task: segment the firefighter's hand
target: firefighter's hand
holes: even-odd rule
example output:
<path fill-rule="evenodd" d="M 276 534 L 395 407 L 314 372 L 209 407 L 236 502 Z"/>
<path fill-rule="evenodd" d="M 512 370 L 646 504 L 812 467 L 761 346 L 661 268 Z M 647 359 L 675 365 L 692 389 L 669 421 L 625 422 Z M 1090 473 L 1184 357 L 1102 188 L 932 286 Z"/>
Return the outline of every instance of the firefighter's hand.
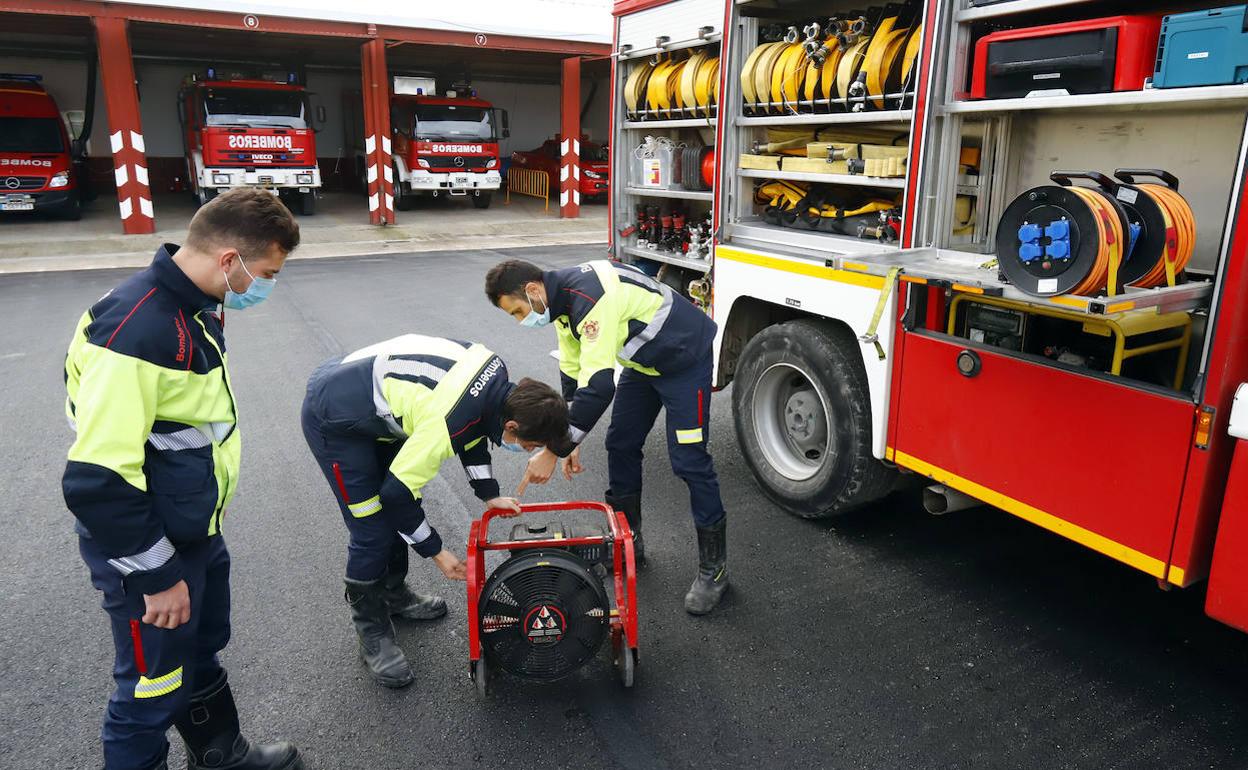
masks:
<path fill-rule="evenodd" d="M 467 571 L 466 564 L 448 550 L 444 549 L 433 557 L 433 561 L 439 569 L 448 579 L 461 581 L 465 581 L 467 576 Z"/>
<path fill-rule="evenodd" d="M 173 586 L 158 593 L 144 596 L 146 610 L 141 622 L 160 628 L 172 630 L 190 620 L 190 601 L 188 588 L 185 581 L 180 581 Z"/>
<path fill-rule="evenodd" d="M 580 446 L 577 446 L 568 457 L 563 460 L 563 470 L 565 478 L 571 482 L 573 475 L 583 472 L 584 468 L 579 459 Z"/>
<path fill-rule="evenodd" d="M 504 517 L 511 517 L 520 515 L 522 513 L 520 505 L 516 498 L 506 497 L 497 497 L 487 501 L 487 508 L 500 511 L 500 515 Z"/>
<path fill-rule="evenodd" d="M 525 475 L 517 492 L 517 497 L 521 496 L 529 483 L 544 484 L 548 482 L 553 474 L 559 457 L 548 448 L 544 448 L 531 457 L 528 463 Z"/>

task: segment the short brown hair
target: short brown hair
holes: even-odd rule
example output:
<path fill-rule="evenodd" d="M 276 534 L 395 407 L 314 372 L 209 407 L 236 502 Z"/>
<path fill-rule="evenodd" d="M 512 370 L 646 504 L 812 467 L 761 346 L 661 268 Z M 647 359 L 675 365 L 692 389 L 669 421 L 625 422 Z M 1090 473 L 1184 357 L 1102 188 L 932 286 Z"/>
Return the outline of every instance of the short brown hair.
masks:
<path fill-rule="evenodd" d="M 514 420 L 518 423 L 515 433 L 519 439 L 539 443 L 545 446 L 558 446 L 568 438 L 568 407 L 562 396 L 546 383 L 530 378 L 522 378 L 504 402 L 503 421 Z"/>
<path fill-rule="evenodd" d="M 543 282 L 543 271 L 538 266 L 524 260 L 509 260 L 497 264 L 487 273 L 485 289 L 488 298 L 493 305 L 498 306 L 501 296 L 509 296 L 523 297 L 525 285 L 533 281 Z"/>
<path fill-rule="evenodd" d="M 300 243 L 299 226 L 290 212 L 277 196 L 261 189 L 246 187 L 238 187 L 226 191 L 204 205 L 197 211 L 191 221 L 186 242 L 192 249 L 205 250 L 217 245 L 236 248 L 246 257 L 260 256 L 268 252 L 271 245 L 276 244 L 284 254 L 290 254 Z"/>

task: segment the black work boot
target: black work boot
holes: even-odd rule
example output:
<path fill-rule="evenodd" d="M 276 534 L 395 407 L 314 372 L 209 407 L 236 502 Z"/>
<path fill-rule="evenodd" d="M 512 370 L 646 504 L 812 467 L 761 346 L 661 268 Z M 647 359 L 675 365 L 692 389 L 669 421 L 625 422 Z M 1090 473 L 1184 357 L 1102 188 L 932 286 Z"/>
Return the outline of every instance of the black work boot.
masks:
<path fill-rule="evenodd" d="M 697 534 L 699 557 L 699 572 L 685 598 L 685 607 L 688 613 L 695 615 L 709 614 L 717 605 L 729 585 L 726 569 L 726 516 L 716 524 L 706 527 L 697 527 Z"/>
<path fill-rule="evenodd" d="M 374 680 L 384 686 L 394 688 L 406 686 L 415 679 L 403 652 L 396 642 L 394 628 L 385 599 L 385 587 L 382 580 L 362 581 L 346 579 L 345 598 L 351 608 L 352 618 L 359 640 L 360 656 L 367 665 Z"/>
<path fill-rule="evenodd" d="M 254 745 L 241 735 L 236 707 L 225 672 L 223 670 L 218 679 L 209 686 L 198 691 L 192 695 L 186 711 L 175 720 L 175 725 L 186 746 L 188 770 L 302 770 L 304 766 L 297 750 L 292 744 L 284 741 L 266 745 Z"/>
<path fill-rule="evenodd" d="M 390 615 L 413 621 L 431 620 L 444 616 L 447 611 L 447 605 L 441 597 L 414 593 L 407 585 L 405 579 L 408 572 L 408 545 L 397 536 L 389 557 L 386 574 L 383 579 L 385 600 Z"/>
<path fill-rule="evenodd" d="M 403 619 L 414 621 L 431 620 L 444 616 L 448 609 L 443 597 L 415 593 L 408 587 L 403 577 L 387 575 L 385 579 L 385 600 L 390 614 Z"/>
<path fill-rule="evenodd" d="M 617 511 L 623 512 L 633 534 L 635 559 L 637 565 L 642 565 L 645 561 L 644 541 L 642 531 L 641 494 L 636 494 L 617 496 L 608 491 L 604 496 L 605 502 Z"/>

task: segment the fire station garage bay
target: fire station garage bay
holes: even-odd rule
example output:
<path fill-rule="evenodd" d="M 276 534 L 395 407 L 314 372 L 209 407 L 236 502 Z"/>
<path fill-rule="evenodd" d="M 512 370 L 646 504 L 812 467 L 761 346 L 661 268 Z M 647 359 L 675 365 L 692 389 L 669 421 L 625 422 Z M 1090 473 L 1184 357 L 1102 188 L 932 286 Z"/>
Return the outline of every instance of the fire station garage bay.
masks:
<path fill-rule="evenodd" d="M 431 237 L 450 229 L 484 236 L 564 227 L 585 229 L 587 241 L 601 241 L 606 221 L 606 146 L 610 85 L 609 28 L 591 34 L 562 31 L 604 27 L 535 14 L 532 30 L 490 24 L 488 13 L 443 7 L 438 21 L 405 15 L 397 4 L 389 16 L 352 19 L 350 11 L 323 12 L 316 18 L 271 15 L 237 2 L 212 3 L 213 10 L 81 0 L 1 0 L 0 5 L 0 119 L 15 130 L 1 132 L 0 241 L 17 251 L 59 238 L 140 244 L 126 236 L 183 231 L 197 206 L 229 187 L 245 184 L 273 189 L 301 217 L 306 244 Z"/>

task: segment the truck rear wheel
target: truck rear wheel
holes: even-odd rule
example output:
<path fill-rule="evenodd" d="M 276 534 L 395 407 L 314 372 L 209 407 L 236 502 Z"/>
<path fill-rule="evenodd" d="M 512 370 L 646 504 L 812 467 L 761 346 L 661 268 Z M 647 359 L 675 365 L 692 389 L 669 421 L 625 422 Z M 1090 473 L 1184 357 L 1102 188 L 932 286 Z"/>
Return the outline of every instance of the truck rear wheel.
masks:
<path fill-rule="evenodd" d="M 316 202 L 315 191 L 311 191 L 298 194 L 299 202 L 299 213 L 303 216 L 310 216 L 315 214 L 316 206 Z"/>
<path fill-rule="evenodd" d="M 215 188 L 201 188 L 197 196 L 198 204 L 201 206 L 206 204 L 213 199 L 219 194 L 219 190 Z"/>
<path fill-rule="evenodd" d="M 734 376 L 733 401 L 736 431 L 743 454 L 763 492 L 777 504 L 801 518 L 819 518 L 840 513 L 876 500 L 891 490 L 896 475 L 872 455 L 872 422 L 869 390 L 858 341 L 842 326 L 804 319 L 770 326 L 752 338 L 743 351 Z"/>
<path fill-rule="evenodd" d="M 490 206 L 491 198 L 491 193 L 485 192 L 473 196 L 472 201 L 474 207 L 478 209 L 486 209 Z"/>

